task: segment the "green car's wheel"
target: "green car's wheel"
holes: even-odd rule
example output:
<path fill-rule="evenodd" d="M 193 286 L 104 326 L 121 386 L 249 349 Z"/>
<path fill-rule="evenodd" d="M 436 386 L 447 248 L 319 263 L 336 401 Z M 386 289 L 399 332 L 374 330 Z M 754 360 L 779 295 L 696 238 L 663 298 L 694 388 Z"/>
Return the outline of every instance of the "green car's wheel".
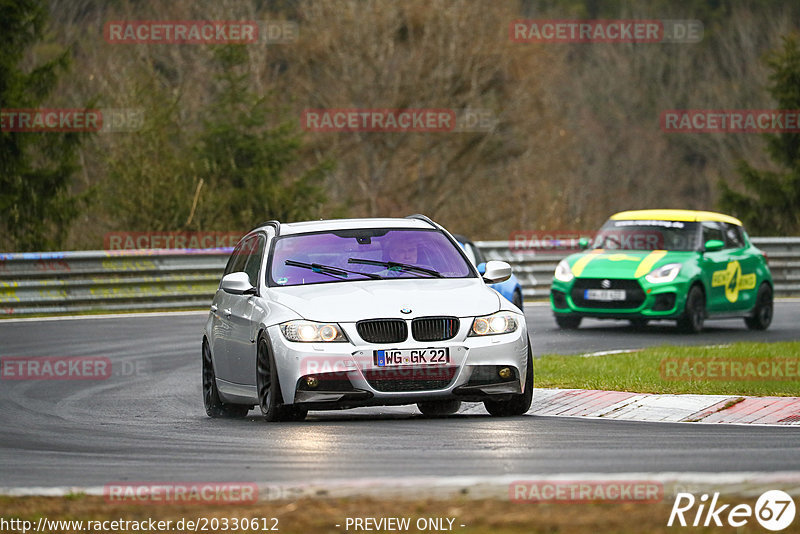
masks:
<path fill-rule="evenodd" d="M 687 296 L 684 315 L 678 321 L 678 328 L 683 331 L 689 333 L 698 333 L 702 331 L 706 315 L 705 302 L 705 296 L 700 286 L 694 284 L 691 288 Z"/>
<path fill-rule="evenodd" d="M 557 324 L 561 329 L 565 329 L 570 330 L 578 329 L 581 323 L 582 318 L 580 317 L 569 316 L 561 315 L 555 315 L 555 319 Z"/>
<path fill-rule="evenodd" d="M 202 382 L 204 402 L 205 409 L 208 416 L 214 418 L 241 418 L 246 416 L 250 408 L 249 406 L 226 403 L 222 402 L 217 388 L 211 353 L 207 343 L 204 341 L 202 347 Z"/>
<path fill-rule="evenodd" d="M 756 303 L 753 309 L 753 316 L 745 318 L 745 322 L 748 328 L 752 330 L 765 330 L 770 326 L 773 315 L 773 294 L 772 290 L 768 284 L 762 283 L 758 291 L 756 299 Z"/>

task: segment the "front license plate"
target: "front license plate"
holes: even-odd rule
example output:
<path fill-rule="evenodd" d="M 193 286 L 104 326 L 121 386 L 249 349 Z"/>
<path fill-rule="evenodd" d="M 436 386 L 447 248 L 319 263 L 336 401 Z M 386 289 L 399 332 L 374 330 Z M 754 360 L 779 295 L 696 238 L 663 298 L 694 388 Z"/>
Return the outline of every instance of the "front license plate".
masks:
<path fill-rule="evenodd" d="M 376 350 L 374 354 L 374 362 L 376 366 L 385 367 L 411 365 L 440 365 L 450 363 L 449 348 L 427 348 L 425 349 L 402 349 Z"/>
<path fill-rule="evenodd" d="M 586 289 L 584 295 L 584 299 L 587 300 L 610 301 L 624 301 L 626 297 L 625 290 L 613 290 L 591 289 Z"/>

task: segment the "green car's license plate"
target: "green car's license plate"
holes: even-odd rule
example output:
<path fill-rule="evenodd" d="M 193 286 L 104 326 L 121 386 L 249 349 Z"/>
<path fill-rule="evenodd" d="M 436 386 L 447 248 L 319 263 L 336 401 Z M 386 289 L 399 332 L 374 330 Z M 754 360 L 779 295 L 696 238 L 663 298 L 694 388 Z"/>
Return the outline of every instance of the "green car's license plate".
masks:
<path fill-rule="evenodd" d="M 584 300 L 611 301 L 624 301 L 626 297 L 626 294 L 625 290 L 615 290 L 593 289 L 587 289 L 584 293 Z"/>

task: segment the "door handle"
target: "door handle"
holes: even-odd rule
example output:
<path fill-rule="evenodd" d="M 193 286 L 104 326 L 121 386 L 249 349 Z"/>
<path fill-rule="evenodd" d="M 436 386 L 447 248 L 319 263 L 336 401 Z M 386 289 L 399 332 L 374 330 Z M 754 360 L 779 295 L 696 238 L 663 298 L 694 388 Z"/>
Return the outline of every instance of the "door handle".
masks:
<path fill-rule="evenodd" d="M 226 308 L 228 309 L 224 309 L 223 312 L 226 317 L 230 317 L 232 315 L 232 311 L 231 308 Z"/>
<path fill-rule="evenodd" d="M 219 307 L 215 304 L 212 304 L 210 308 L 211 312 L 217 312 L 218 308 Z"/>

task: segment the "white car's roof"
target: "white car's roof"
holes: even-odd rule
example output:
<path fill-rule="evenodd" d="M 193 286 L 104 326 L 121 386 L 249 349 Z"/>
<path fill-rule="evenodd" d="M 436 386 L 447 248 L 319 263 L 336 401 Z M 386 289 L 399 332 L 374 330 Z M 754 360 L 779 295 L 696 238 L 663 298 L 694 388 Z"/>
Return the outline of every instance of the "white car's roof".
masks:
<path fill-rule="evenodd" d="M 280 235 L 297 234 L 301 233 L 350 229 L 381 228 L 433 229 L 436 227 L 431 224 L 421 219 L 409 218 L 361 218 L 359 219 L 339 219 L 285 223 L 280 224 Z"/>

